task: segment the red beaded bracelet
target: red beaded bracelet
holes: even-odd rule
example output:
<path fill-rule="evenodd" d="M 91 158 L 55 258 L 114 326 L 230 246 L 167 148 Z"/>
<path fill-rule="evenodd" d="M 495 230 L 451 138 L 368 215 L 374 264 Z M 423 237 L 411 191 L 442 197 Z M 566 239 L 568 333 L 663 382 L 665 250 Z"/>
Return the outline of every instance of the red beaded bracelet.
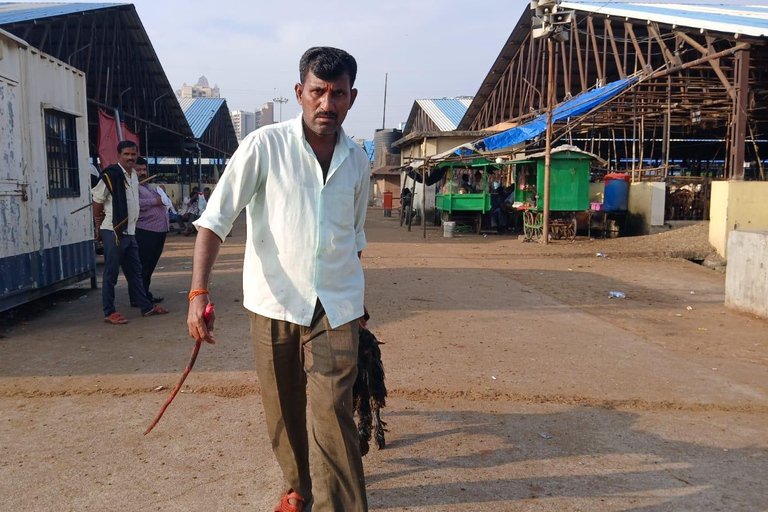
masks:
<path fill-rule="evenodd" d="M 206 289 L 200 289 L 196 290 L 193 290 L 189 292 L 188 296 L 190 303 L 196 296 L 201 295 L 208 295 L 209 291 Z"/>

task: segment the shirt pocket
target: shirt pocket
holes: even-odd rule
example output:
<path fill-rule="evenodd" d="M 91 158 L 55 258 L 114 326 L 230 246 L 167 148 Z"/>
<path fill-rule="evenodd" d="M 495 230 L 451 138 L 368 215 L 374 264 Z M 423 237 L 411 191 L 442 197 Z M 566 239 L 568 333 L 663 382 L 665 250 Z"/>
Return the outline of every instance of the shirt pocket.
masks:
<path fill-rule="evenodd" d="M 352 187 L 335 187 L 337 188 L 327 190 L 324 207 L 324 215 L 328 221 L 329 225 L 336 231 L 336 235 L 344 236 L 346 230 L 353 231 L 355 215 L 354 208 L 355 189 Z"/>

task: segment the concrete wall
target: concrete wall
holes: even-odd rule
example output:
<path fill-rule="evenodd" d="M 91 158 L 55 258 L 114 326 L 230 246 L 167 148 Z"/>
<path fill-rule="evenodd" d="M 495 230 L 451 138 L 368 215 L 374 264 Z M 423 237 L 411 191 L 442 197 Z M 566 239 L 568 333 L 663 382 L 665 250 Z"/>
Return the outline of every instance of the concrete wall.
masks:
<path fill-rule="evenodd" d="M 400 186 L 401 178 L 397 175 L 376 175 L 372 181 L 372 206 L 382 207 L 383 203 L 383 192 L 391 192 L 393 195 L 393 208 L 397 209 L 400 205 L 400 200 L 401 190 Z"/>
<path fill-rule="evenodd" d="M 712 183 L 712 190 L 710 210 L 710 226 L 709 241 L 721 256 L 727 257 L 728 249 L 727 243 L 729 234 L 735 230 L 768 230 L 768 182 L 746 181 L 718 181 Z"/>
<path fill-rule="evenodd" d="M 729 182 L 723 181 L 716 181 L 711 184 L 710 215 L 709 242 L 716 250 L 719 255 L 725 257 L 727 250 L 726 246 L 728 233 L 727 222 L 728 197 L 729 193 Z"/>
<path fill-rule="evenodd" d="M 729 256 L 726 274 L 726 306 L 763 317 L 768 319 L 768 231 L 732 231 L 729 236 L 728 249 Z"/>
<path fill-rule="evenodd" d="M 660 226 L 664 224 L 666 191 L 665 184 L 661 182 L 639 182 L 630 184 L 628 207 L 630 213 L 637 215 L 643 219 L 643 233 L 649 233 L 652 226 Z"/>

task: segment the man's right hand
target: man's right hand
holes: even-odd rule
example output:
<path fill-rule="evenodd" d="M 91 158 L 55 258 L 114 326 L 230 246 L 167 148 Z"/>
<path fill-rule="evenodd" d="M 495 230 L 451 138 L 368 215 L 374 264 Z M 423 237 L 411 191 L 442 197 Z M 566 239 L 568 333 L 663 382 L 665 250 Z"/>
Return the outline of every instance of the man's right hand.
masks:
<path fill-rule="evenodd" d="M 197 341 L 204 341 L 211 344 L 216 344 L 212 334 L 214 329 L 215 313 L 212 312 L 207 324 L 204 317 L 206 308 L 209 302 L 208 295 L 198 295 L 191 300 L 189 305 L 187 322 L 190 336 Z"/>

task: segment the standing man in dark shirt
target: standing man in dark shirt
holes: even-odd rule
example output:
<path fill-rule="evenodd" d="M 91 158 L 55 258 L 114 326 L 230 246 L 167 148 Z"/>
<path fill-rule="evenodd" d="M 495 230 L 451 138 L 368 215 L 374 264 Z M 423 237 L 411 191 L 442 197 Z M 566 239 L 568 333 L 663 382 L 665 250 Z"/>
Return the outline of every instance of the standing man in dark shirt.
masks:
<path fill-rule="evenodd" d="M 103 240 L 105 261 L 102 288 L 102 304 L 105 322 L 113 324 L 125 324 L 129 321 L 115 309 L 115 289 L 120 269 L 122 268 L 129 286 L 129 293 L 135 300 L 141 310 L 142 316 L 151 316 L 168 313 L 168 310 L 153 304 L 147 297 L 141 281 L 141 264 L 139 258 L 135 231 L 139 215 L 139 181 L 134 169 L 138 151 L 137 145 L 131 141 L 122 141 L 117 145 L 118 163 L 111 165 L 104 170 L 97 185 L 92 189 L 94 216 L 98 239 Z"/>
<path fill-rule="evenodd" d="M 141 184 L 139 188 L 139 218 L 136 225 L 136 238 L 142 270 L 142 281 L 147 298 L 154 303 L 161 303 L 165 297 L 153 295 L 149 290 L 152 275 L 162 254 L 169 226 L 168 208 L 162 201 L 161 195 L 146 184 Z M 147 160 L 140 156 L 133 167 L 140 182 L 148 177 L 147 168 Z M 131 296 L 131 305 L 137 307 L 136 301 Z"/>

